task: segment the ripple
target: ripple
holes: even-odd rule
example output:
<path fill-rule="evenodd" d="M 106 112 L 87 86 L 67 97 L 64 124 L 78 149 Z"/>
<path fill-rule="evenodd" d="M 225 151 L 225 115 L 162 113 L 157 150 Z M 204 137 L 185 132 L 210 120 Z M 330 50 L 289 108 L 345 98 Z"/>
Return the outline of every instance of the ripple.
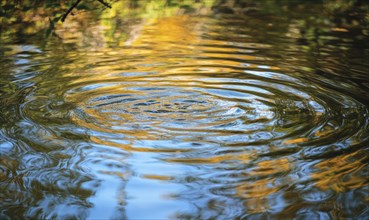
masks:
<path fill-rule="evenodd" d="M 365 56 L 367 48 L 365 26 L 358 31 L 350 28 L 356 22 L 343 22 L 341 27 L 331 23 L 328 15 L 315 20 L 317 10 L 327 3 L 306 3 L 298 7 L 288 3 L 278 13 L 272 10 L 262 11 L 262 4 L 228 1 L 211 7 L 205 6 L 192 16 L 185 13 L 187 6 L 181 8 L 175 16 L 169 10 L 162 13 L 167 16 L 143 19 L 123 18 L 115 11 L 99 23 L 87 16 L 81 24 L 75 16 L 70 23 L 75 33 L 69 36 L 64 25 L 57 31 L 62 37 L 41 47 L 30 44 L 7 46 L 3 54 L 0 46 L 0 65 L 5 72 L 0 77 L 0 149 L 0 185 L 2 205 L 7 215 L 29 218 L 141 218 L 146 213 L 155 213 L 155 218 L 227 219 L 232 218 L 299 218 L 362 217 L 367 213 L 369 114 Z M 216 13 L 220 8 L 227 9 L 230 14 Z M 80 34 L 74 26 L 82 25 Z M 251 13 L 249 7 L 258 9 Z"/>
<path fill-rule="evenodd" d="M 368 128 L 368 107 L 345 92 L 337 91 L 326 84 L 327 80 L 320 76 L 318 80 L 309 80 L 300 72 L 292 72 L 284 67 L 273 64 L 272 58 L 252 56 L 253 50 L 244 52 L 251 55 L 237 53 L 242 45 L 222 44 L 212 50 L 205 47 L 203 52 L 190 57 L 178 56 L 176 62 L 156 62 L 162 58 L 160 54 L 151 63 L 137 62 L 134 70 L 86 68 L 80 77 L 66 78 L 66 85 L 57 100 L 45 96 L 28 102 L 24 107 L 26 117 L 33 121 L 45 122 L 51 120 L 58 125 L 56 133 L 50 133 L 47 129 L 34 127 L 25 133 L 37 138 L 37 144 L 45 145 L 46 141 L 56 146 L 74 142 L 64 140 L 50 141 L 68 129 L 68 137 L 79 137 L 73 140 L 84 140 L 93 144 L 95 151 L 97 146 L 119 148 L 134 158 L 139 154 L 151 160 L 154 167 L 163 167 L 170 170 L 171 174 L 149 169 L 147 164 L 130 159 L 133 172 L 128 171 L 125 163 L 99 154 L 85 159 L 74 168 L 89 173 L 90 178 L 103 179 L 107 176 L 113 176 L 123 181 L 128 180 L 131 175 L 146 181 L 160 180 L 164 182 L 181 183 L 189 187 L 201 185 L 208 194 L 225 198 L 234 197 L 243 200 L 249 215 L 295 207 L 291 201 L 278 205 L 284 192 L 295 189 L 295 200 L 305 203 L 331 201 L 338 192 L 364 187 L 364 179 L 344 174 L 348 168 L 353 175 L 356 171 L 350 167 L 335 169 L 333 173 L 324 170 L 331 159 L 334 165 L 342 153 L 359 150 L 367 140 Z M 41 182 L 40 189 L 46 190 L 49 184 L 64 192 L 80 188 L 70 183 L 67 189 L 63 186 L 72 179 L 78 183 L 86 181 L 71 177 L 52 179 L 46 170 L 52 163 L 46 155 L 34 154 L 28 160 L 26 154 L 21 165 L 45 170 L 39 174 L 48 176 L 50 180 Z M 306 179 L 301 180 L 294 174 L 305 166 L 298 161 L 322 160 L 314 166 L 309 166 Z M 202 178 L 194 179 L 188 178 L 194 174 L 179 174 L 176 168 L 168 168 L 169 165 L 196 173 Z M 198 201 L 205 197 L 187 192 L 181 198 Z M 96 189 L 104 186 L 104 180 L 92 183 L 91 188 Z M 362 162 L 357 162 L 358 170 L 366 169 Z M 300 184 L 309 187 L 307 191 L 298 190 Z M 99 62 L 99 66 L 115 62 L 111 60 Z M 258 50 L 269 49 L 263 44 Z M 81 167 L 95 167 L 92 171 Z M 333 178 L 321 177 L 325 173 Z M 22 127 L 30 127 L 23 122 Z M 193 167 L 201 168 L 194 172 Z M 120 64 L 120 58 L 114 61 Z"/>
<path fill-rule="evenodd" d="M 355 137 L 362 127 L 366 127 L 368 123 L 366 117 L 368 110 L 363 104 L 352 98 L 316 84 L 309 83 L 301 77 L 266 71 L 245 70 L 243 74 L 237 72 L 238 79 L 224 77 L 220 78 L 204 77 L 202 72 L 195 78 L 191 76 L 175 76 L 166 72 L 153 74 L 149 77 L 140 75 L 118 76 L 107 76 L 107 80 L 92 81 L 86 80 L 77 84 L 73 83 L 69 90 L 65 92 L 64 98 L 68 102 L 73 103 L 77 107 L 69 113 L 73 121 L 79 125 L 95 131 L 113 133 L 124 133 L 131 130 L 144 130 L 147 135 L 169 132 L 178 135 L 185 134 L 189 132 L 212 132 L 220 135 L 229 131 L 238 132 L 245 135 L 242 142 L 247 143 L 247 139 L 258 141 L 257 135 L 261 132 L 268 133 L 267 138 L 270 142 L 283 140 L 282 144 L 304 144 L 305 142 L 319 144 L 339 134 L 341 141 Z M 188 71 L 196 71 L 199 67 L 188 66 Z M 354 123 L 347 118 L 355 118 L 360 120 Z M 217 72 L 218 67 L 206 67 Z M 345 116 L 338 119 L 338 115 Z"/>

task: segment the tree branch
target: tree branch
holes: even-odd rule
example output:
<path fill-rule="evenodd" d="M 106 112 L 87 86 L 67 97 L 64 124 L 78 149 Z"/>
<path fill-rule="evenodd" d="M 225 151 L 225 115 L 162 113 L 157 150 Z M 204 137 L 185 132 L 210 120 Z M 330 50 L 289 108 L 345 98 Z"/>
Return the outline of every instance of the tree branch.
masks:
<path fill-rule="evenodd" d="M 100 3 L 109 8 L 112 8 L 110 4 L 107 3 L 103 0 L 98 0 Z"/>
<path fill-rule="evenodd" d="M 61 21 L 64 22 L 66 18 L 69 14 L 81 1 L 82 0 L 77 0 L 68 10 L 63 16 L 62 15 Z"/>

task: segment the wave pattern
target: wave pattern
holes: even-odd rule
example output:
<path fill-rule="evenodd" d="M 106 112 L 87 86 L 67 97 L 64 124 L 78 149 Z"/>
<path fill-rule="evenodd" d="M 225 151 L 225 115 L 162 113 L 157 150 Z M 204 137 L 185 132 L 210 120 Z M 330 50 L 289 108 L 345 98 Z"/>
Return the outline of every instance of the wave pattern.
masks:
<path fill-rule="evenodd" d="M 301 44 L 292 27 L 260 27 L 261 20 L 235 17 L 192 17 L 183 15 L 158 19 L 154 22 L 143 23 L 122 46 L 72 50 L 61 56 L 57 51 L 45 51 L 30 46 L 21 48 L 9 46 L 13 66 L 4 66 L 10 76 L 16 96 L 10 96 L 9 89 L 0 89 L 0 96 L 6 105 L 0 107 L 2 111 L 0 137 L 1 154 L 0 171 L 1 207 L 0 216 L 17 216 L 16 212 L 25 217 L 50 218 L 120 218 L 144 218 L 146 213 L 154 213 L 152 218 L 174 217 L 190 219 L 267 217 L 294 218 L 365 217 L 368 213 L 368 151 L 369 123 L 367 79 L 362 69 L 368 64 L 358 64 L 354 57 L 343 63 L 335 45 L 343 44 L 349 47 L 353 42 L 336 32 L 323 33 L 326 45 L 318 61 L 312 62 L 311 54 L 303 52 L 306 45 Z"/>

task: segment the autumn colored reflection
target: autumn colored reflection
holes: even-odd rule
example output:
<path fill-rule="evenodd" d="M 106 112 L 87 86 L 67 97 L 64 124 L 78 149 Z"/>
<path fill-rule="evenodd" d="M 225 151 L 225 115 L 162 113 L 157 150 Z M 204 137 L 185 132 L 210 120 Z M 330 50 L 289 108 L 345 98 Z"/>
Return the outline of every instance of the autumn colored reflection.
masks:
<path fill-rule="evenodd" d="M 315 167 L 318 170 L 310 176 L 316 180 L 316 187 L 322 190 L 333 190 L 337 192 L 344 192 L 350 189 L 362 188 L 368 184 L 366 177 L 362 176 L 360 172 L 365 169 L 367 157 L 363 151 L 358 151 L 352 153 L 338 156 L 334 158 L 324 160 L 316 164 Z"/>
<path fill-rule="evenodd" d="M 24 1 L 20 3 L 8 1 L 0 2 L 0 150 L 0 219 L 261 219 L 265 218 L 288 219 L 336 219 L 345 218 L 364 219 L 368 214 L 368 153 L 369 120 L 367 62 L 368 36 L 367 3 L 360 1 L 309 2 L 303 1 L 235 1 L 187 0 L 113 1 L 111 10 L 97 1 L 82 1 L 62 23 L 60 18 L 70 6 L 69 2 L 51 1 Z"/>

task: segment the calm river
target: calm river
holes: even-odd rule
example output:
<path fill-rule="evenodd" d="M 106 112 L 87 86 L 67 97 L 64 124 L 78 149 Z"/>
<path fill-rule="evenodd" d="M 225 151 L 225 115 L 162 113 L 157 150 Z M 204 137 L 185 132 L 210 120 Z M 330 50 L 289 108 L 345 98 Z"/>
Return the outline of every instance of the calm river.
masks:
<path fill-rule="evenodd" d="M 251 1 L 185 0 L 114 1 L 110 10 L 97 2 L 83 1 L 63 23 L 50 21 L 66 12 L 70 5 L 59 1 L 45 1 L 41 5 L 27 0 L 17 5 L 8 0 L 0 3 L 0 219 L 286 219 L 334 219 L 345 218 L 368 219 L 369 212 L 369 4 L 364 1 L 347 0 L 325 1 Z"/>

